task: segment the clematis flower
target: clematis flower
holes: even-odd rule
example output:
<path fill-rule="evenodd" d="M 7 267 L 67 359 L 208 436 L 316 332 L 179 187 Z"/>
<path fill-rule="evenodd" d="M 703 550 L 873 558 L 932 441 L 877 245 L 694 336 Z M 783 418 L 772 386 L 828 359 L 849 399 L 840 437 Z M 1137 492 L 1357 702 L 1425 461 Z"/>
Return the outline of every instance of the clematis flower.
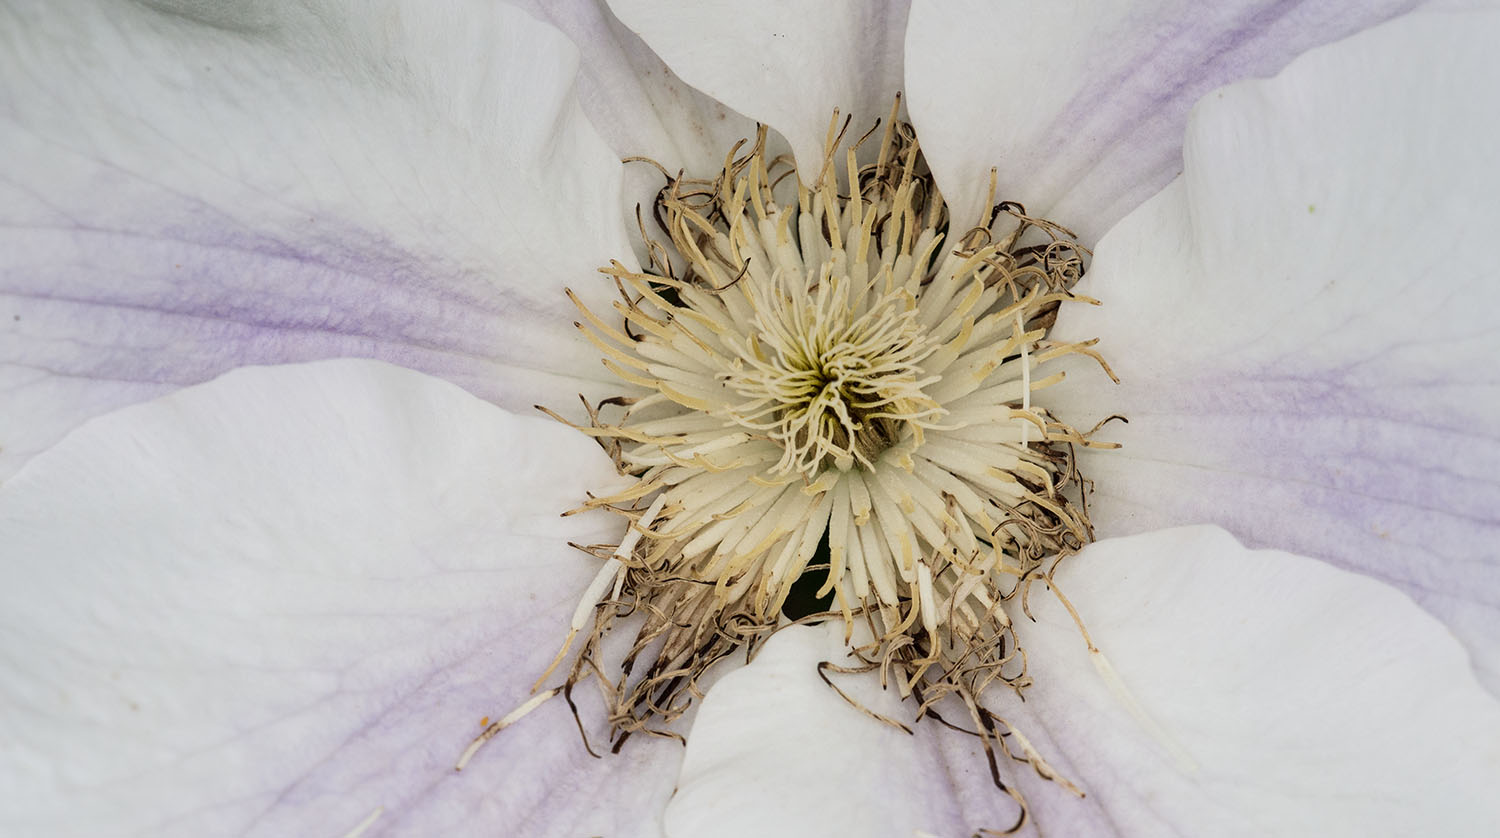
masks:
<path fill-rule="evenodd" d="M 924 719 L 909 734 L 858 712 L 817 677 L 819 662 L 844 660 L 841 624 L 779 631 L 749 664 L 720 674 L 678 741 L 637 737 L 597 759 L 579 740 L 602 744 L 604 707 L 587 689 L 537 707 L 455 773 L 454 759 L 494 715 L 525 704 L 599 563 L 566 544 L 619 541 L 619 524 L 600 514 L 557 516 L 619 477 L 595 444 L 528 407 L 608 390 L 594 350 L 575 335 L 565 285 L 593 305 L 610 291 L 595 269 L 632 256 L 633 205 L 654 190 L 652 169 L 620 167 L 621 156 L 649 154 L 671 171 L 712 174 L 756 118 L 780 132 L 800 165 L 820 157 L 829 110 L 881 115 L 899 88 L 954 218 L 980 217 L 992 165 L 1002 192 L 1099 244 L 1079 291 L 1105 302 L 1059 315 L 1057 339 L 1100 338 L 1120 385 L 1079 364 L 1048 399 L 1079 428 L 1118 412 L 1120 451 L 1083 453 L 1098 541 L 1060 567 L 1057 582 L 1115 668 L 1111 687 L 1061 600 L 1038 595 L 1025 630 L 1032 684 L 1023 703 L 991 695 L 1068 788 L 1017 760 L 998 771 L 1029 800 L 1033 823 L 1058 834 L 1490 834 L 1500 819 L 1491 790 L 1500 772 L 1495 483 L 1494 285 L 1484 246 L 1497 221 L 1496 115 L 1482 94 L 1500 21 L 1492 12 L 1414 12 L 1392 5 L 1236 4 L 1210 13 L 1176 2 L 1097 14 L 1079 4 L 919 4 L 656 8 L 565 3 L 530 9 L 458 0 L 440 4 L 92 4 L 11 3 L 0 27 L 6 149 L 0 315 L 3 592 L 0 824 L 8 834 L 909 834 L 964 835 L 1017 820 L 973 738 Z M 837 683 L 869 711 L 909 722 L 913 709 L 871 676 Z"/>

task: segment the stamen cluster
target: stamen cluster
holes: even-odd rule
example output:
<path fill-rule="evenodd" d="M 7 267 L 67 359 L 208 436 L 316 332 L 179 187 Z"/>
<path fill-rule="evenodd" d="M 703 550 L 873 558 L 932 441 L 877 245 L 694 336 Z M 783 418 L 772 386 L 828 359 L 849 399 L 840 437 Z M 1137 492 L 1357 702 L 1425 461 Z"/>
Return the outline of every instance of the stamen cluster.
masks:
<path fill-rule="evenodd" d="M 599 639 L 615 619 L 634 611 L 643 621 L 618 683 L 607 683 L 615 729 L 628 734 L 676 716 L 697 692 L 692 682 L 713 662 L 773 631 L 795 580 L 812 573 L 869 664 L 898 674 L 897 688 L 923 702 L 923 711 L 948 694 L 963 697 L 981 730 L 1008 735 L 973 699 L 993 681 L 1025 686 L 1024 661 L 1002 604 L 1091 538 L 1071 449 L 1088 441 L 1036 403 L 1034 395 L 1064 379 L 1047 364 L 1066 353 L 1094 354 L 1089 344 L 1056 344 L 1045 337 L 1060 304 L 1081 300 L 1068 290 L 1082 273 L 1086 254 L 1062 228 L 1001 203 L 975 227 L 956 237 L 912 131 L 893 114 L 876 144 L 873 130 L 846 148 L 835 116 L 822 170 L 809 178 L 784 157 L 767 159 L 765 129 L 742 156 L 738 145 L 712 181 L 668 176 L 652 212 L 668 241 L 647 237 L 648 267 L 635 271 L 618 262 L 603 270 L 619 288 L 615 324 L 582 306 L 581 329 L 604 355 L 604 364 L 635 390 L 591 408 L 582 431 L 596 437 L 635 484 L 625 492 L 591 499 L 584 507 L 612 509 L 630 522 L 621 543 L 589 548 L 605 562 L 574 618 L 573 633 L 588 637 L 568 682 L 601 672 Z"/>
<path fill-rule="evenodd" d="M 756 313 L 745 335 L 726 334 L 726 343 L 735 353 L 730 371 L 717 374 L 747 401 L 735 406 L 729 417 L 744 427 L 763 432 L 785 450 L 772 472 L 781 475 L 798 473 L 812 482 L 829 466 L 845 472 L 853 467 L 875 469 L 875 459 L 897 442 L 905 425 L 918 432 L 944 411 L 921 391 L 936 378 L 919 379 L 920 362 L 937 350 L 926 338 L 909 294 L 899 286 L 869 300 L 872 288 L 854 288 L 854 281 L 831 264 L 821 265 L 815 291 L 810 297 L 805 275 L 791 275 L 781 267 L 772 272 L 764 288 L 752 285 L 746 289 Z"/>

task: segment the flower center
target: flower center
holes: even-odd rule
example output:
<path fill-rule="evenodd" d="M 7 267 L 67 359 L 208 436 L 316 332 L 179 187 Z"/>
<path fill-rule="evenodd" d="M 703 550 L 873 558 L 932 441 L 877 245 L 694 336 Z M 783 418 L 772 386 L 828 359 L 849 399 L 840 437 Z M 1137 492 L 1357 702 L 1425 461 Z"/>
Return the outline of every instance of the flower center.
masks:
<path fill-rule="evenodd" d="M 879 455 L 897 443 L 912 440 L 944 410 L 921 390 L 937 378 L 923 378 L 920 363 L 937 349 L 926 338 L 914 300 L 901 277 L 857 280 L 849 275 L 843 259 L 820 265 L 805 265 L 791 242 L 759 242 L 788 252 L 776 254 L 780 266 L 760 283 L 753 276 L 744 296 L 754 309 L 754 320 L 741 332 L 725 324 L 726 345 L 730 350 L 730 369 L 717 374 L 743 401 L 731 403 L 725 415 L 740 426 L 761 432 L 782 447 L 783 455 L 771 471 L 778 475 L 796 473 L 811 481 L 829 467 L 844 471 L 856 466 L 872 471 Z"/>
<path fill-rule="evenodd" d="M 626 735 L 678 716 L 697 691 L 693 681 L 714 662 L 774 630 L 794 581 L 811 574 L 849 629 L 866 631 L 864 658 L 899 674 L 897 687 L 928 706 L 955 693 L 977 714 L 974 698 L 996 681 L 1020 690 L 1030 681 L 1004 604 L 1091 538 L 1072 447 L 1091 443 L 1032 398 L 1064 378 L 1048 364 L 1067 353 L 1097 357 L 1088 343 L 1058 344 L 1046 336 L 1060 305 L 1086 301 L 1070 293 L 1087 257 L 1064 229 L 1004 202 L 956 238 L 910 127 L 896 122 L 894 109 L 878 143 L 872 131 L 843 149 L 835 115 L 822 168 L 812 179 L 765 151 L 765 129 L 742 157 L 737 145 L 714 180 L 668 176 L 652 213 L 668 241 L 654 241 L 642 226 L 650 263 L 638 272 L 617 262 L 603 270 L 619 289 L 617 326 L 580 304 L 582 330 L 604 355 L 604 364 L 632 390 L 589 409 L 589 424 L 574 426 L 596 438 L 635 485 L 584 504 L 617 512 L 630 523 L 619 544 L 588 548 L 605 562 L 576 612 L 565 649 L 583 631 L 586 645 L 573 664 L 568 685 L 594 674 L 604 681 L 616 731 Z M 643 615 L 636 642 L 610 684 L 599 640 L 624 612 Z M 975 725 L 1000 744 L 999 719 L 980 714 Z"/>

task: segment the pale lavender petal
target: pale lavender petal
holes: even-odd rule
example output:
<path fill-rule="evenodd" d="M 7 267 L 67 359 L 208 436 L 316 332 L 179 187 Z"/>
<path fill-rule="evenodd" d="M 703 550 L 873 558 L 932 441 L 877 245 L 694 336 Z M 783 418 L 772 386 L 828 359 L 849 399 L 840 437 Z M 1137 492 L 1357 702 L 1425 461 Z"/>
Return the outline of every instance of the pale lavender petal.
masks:
<path fill-rule="evenodd" d="M 181 15 L 123 2 L 20 4 L 0 12 L 0 130 L 6 150 L 0 187 L 0 385 L 6 405 L 0 430 L 0 477 L 90 414 L 205 379 L 232 366 L 348 355 L 374 357 L 432 372 L 510 407 L 567 399 L 580 387 L 570 376 L 603 377 L 595 356 L 569 326 L 577 313 L 561 293 L 565 284 L 602 296 L 608 287 L 595 268 L 629 252 L 621 215 L 619 160 L 596 135 L 572 96 L 577 53 L 561 34 L 516 9 L 477 0 L 361 5 L 330 0 L 224 9 L 215 4 L 177 3 Z"/>
<path fill-rule="evenodd" d="M 902 701 L 894 687 L 882 689 L 876 676 L 826 672 L 828 679 L 860 706 L 860 710 L 833 690 L 817 673 L 820 662 L 859 669 L 860 661 L 849 655 L 841 623 L 783 628 L 759 650 L 750 665 L 726 674 L 709 692 L 694 721 L 677 788 L 664 814 L 668 837 L 713 836 L 933 835 L 945 838 L 973 835 L 977 827 L 1001 831 L 1020 819 L 1020 807 L 994 784 L 983 754 L 970 737 L 951 732 L 932 719 L 913 723 L 915 704 Z M 909 726 L 915 736 L 868 716 L 865 710 Z M 1004 781 L 1014 786 L 1018 771 L 1006 764 Z M 1090 802 L 1076 807 L 1096 816 L 1099 808 Z M 951 720 L 964 722 L 962 709 Z"/>
<path fill-rule="evenodd" d="M 1056 578 L 1126 689 L 1121 693 L 1102 678 L 1071 615 L 1041 583 L 1029 596 L 1034 621 L 1012 610 L 1034 683 L 1022 699 L 999 687 L 985 701 L 1086 797 L 1080 799 L 1024 762 L 999 758 L 1002 781 L 1024 792 L 1033 818 L 1024 835 L 1249 836 L 1487 835 L 1500 823 L 1500 803 L 1491 792 L 1500 777 L 1500 703 L 1476 682 L 1459 645 L 1443 626 L 1390 586 L 1292 554 L 1248 551 L 1221 530 L 1200 526 L 1100 542 L 1064 562 Z M 927 719 L 912 723 L 916 705 L 879 686 L 878 674 L 828 676 L 865 709 L 912 726 L 911 736 L 856 710 L 818 677 L 820 660 L 846 665 L 842 626 L 787 629 L 770 639 L 754 662 L 722 679 L 709 693 L 692 728 L 680 780 L 664 821 L 670 836 L 974 835 L 978 829 L 1002 831 L 1016 823 L 1020 807 L 992 784 L 987 761 L 974 739 Z M 953 700 L 937 706 L 949 722 L 972 726 L 962 705 Z M 1134 713 L 1120 697 L 1128 692 L 1141 709 Z M 1007 744 L 1019 756 L 1025 752 L 1013 734 Z"/>
<path fill-rule="evenodd" d="M 902 43 L 910 0 L 824 0 L 814 3 L 779 0 L 743 3 L 732 0 L 702 0 L 689 4 L 658 4 L 636 0 L 609 0 L 611 8 L 685 81 L 745 115 L 765 123 L 785 137 L 804 172 L 822 163 L 826 135 L 834 107 L 865 126 L 886 116 L 902 83 Z"/>
<path fill-rule="evenodd" d="M 1211 3 L 1176 0 L 1101 4 L 1084 0 L 1039 3 L 1016 0 L 919 0 L 913 7 L 907 36 L 906 75 L 910 113 L 921 135 L 927 158 L 958 220 L 976 224 L 984 204 L 990 167 L 999 167 L 999 198 L 1017 201 L 1077 231 L 1088 245 L 1181 170 L 1181 138 L 1189 107 L 1205 93 L 1227 82 L 1272 75 L 1298 54 L 1359 31 L 1417 6 L 1419 0 L 1376 0 L 1354 3 L 1337 0 L 1239 0 Z"/>
<path fill-rule="evenodd" d="M 1102 541 L 1063 563 L 1055 579 L 1120 681 L 1116 688 L 1102 677 L 1074 621 L 1056 597 L 1040 586 L 1030 597 L 1035 620 L 1019 628 L 1034 683 L 1023 709 L 1001 699 L 991 705 L 1011 718 L 1044 757 L 1089 795 L 1082 801 L 1031 774 L 1024 778 L 1039 826 L 1049 834 L 1228 836 L 1307 835 L 1321 838 L 1412 835 L 1488 835 L 1500 827 L 1500 802 L 1491 791 L 1500 780 L 1500 703 L 1474 679 L 1464 650 L 1445 627 L 1389 585 L 1294 554 L 1247 550 L 1217 527 L 1190 527 Z"/>
<path fill-rule="evenodd" d="M 1482 681 L 1500 691 L 1500 383 L 1493 232 L 1500 227 L 1500 174 L 1491 151 L 1500 143 L 1500 114 L 1489 99 L 1469 92 L 1492 70 L 1500 15 L 1472 14 L 1412 16 L 1304 56 L 1274 80 L 1228 87 L 1203 100 L 1188 131 L 1186 174 L 1118 225 L 1103 241 L 1082 291 L 1104 300 L 1103 307 L 1074 306 L 1059 319 L 1060 339 L 1095 337 L 1124 383 L 1114 388 L 1089 364 L 1045 397 L 1058 412 L 1083 428 L 1111 412 L 1128 416 L 1099 435 L 1125 444 L 1120 452 L 1088 452 L 1083 465 L 1098 489 L 1090 509 L 1101 536 L 1193 522 L 1218 522 L 1252 545 L 1290 549 L 1389 580 L 1447 623 L 1472 653 Z"/>
<path fill-rule="evenodd" d="M 643 738 L 602 759 L 590 756 L 561 697 L 492 740 L 460 774 L 453 767 L 482 724 L 520 705 L 559 647 L 579 595 L 599 564 L 566 544 L 618 538 L 614 517 L 558 516 L 615 475 L 609 461 L 591 441 L 547 419 L 513 416 L 437 379 L 374 361 L 344 359 L 303 365 L 239 369 L 213 381 L 94 419 L 33 460 L 0 490 L 0 543 L 5 544 L 8 579 L 0 594 L 0 832 L 9 835 L 255 836 L 342 835 L 379 813 L 366 835 L 653 835 L 682 751 L 676 742 Z M 575 692 L 596 748 L 606 748 L 597 691 L 589 684 Z"/>
<path fill-rule="evenodd" d="M 581 62 L 576 95 L 587 117 L 616 154 L 622 157 L 649 157 L 674 174 L 680 170 L 697 177 L 710 177 L 722 167 L 726 153 L 738 140 L 755 138 L 755 122 L 686 83 L 632 31 L 615 17 L 604 0 L 507 0 L 563 31 L 579 48 Z M 636 202 L 646 205 L 663 183 L 662 175 L 651 166 L 637 163 L 626 169 L 626 211 L 632 216 Z"/>

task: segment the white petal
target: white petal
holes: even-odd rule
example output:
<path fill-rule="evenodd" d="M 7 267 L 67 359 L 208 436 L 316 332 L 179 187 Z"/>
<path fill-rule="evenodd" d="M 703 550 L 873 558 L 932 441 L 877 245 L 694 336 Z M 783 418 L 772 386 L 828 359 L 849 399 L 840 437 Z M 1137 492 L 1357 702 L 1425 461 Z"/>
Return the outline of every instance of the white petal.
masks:
<path fill-rule="evenodd" d="M 93 420 L 33 461 L 0 490 L 0 543 L 5 544 L 7 582 L 0 591 L 0 648 L 8 674 L 0 685 L 0 832 L 15 835 L 342 835 L 380 809 L 370 834 L 652 834 L 682 749 L 672 742 L 630 741 L 619 756 L 589 757 L 564 702 L 555 700 L 491 741 L 462 774 L 452 768 L 486 715 L 497 718 L 522 703 L 557 649 L 577 596 L 598 564 L 566 546 L 618 535 L 609 521 L 557 515 L 580 500 L 585 486 L 612 478 L 610 465 L 593 444 L 554 422 L 512 416 L 436 379 L 376 362 L 345 360 L 290 367 L 252 368 Z"/>
<path fill-rule="evenodd" d="M 683 169 L 691 176 L 710 177 L 723 166 L 724 156 L 737 140 L 755 137 L 755 122 L 683 82 L 635 33 L 618 20 L 602 0 L 509 0 L 559 29 L 579 47 L 581 60 L 577 95 L 584 112 L 615 153 L 621 156 L 649 156 L 674 174 Z M 657 190 L 661 185 L 661 175 L 648 167 L 640 168 Z"/>
<path fill-rule="evenodd" d="M 902 83 L 902 49 L 909 0 L 883 0 L 873 3 L 850 0 L 827 0 L 813 4 L 784 0 L 744 3 L 731 0 L 703 0 L 689 4 L 660 4 L 639 0 L 610 0 L 610 6 L 624 23 L 640 35 L 682 79 L 734 109 L 777 130 L 787 139 L 800 166 L 808 171 L 822 162 L 826 134 L 834 107 L 853 118 L 862 127 L 886 115 Z"/>
<path fill-rule="evenodd" d="M 1374 0 L 1358 3 L 1258 0 L 1207 3 L 1177 0 L 1101 4 L 1079 0 L 1040 3 L 987 0 L 919 2 L 913 6 L 906 47 L 909 108 L 928 160 L 957 219 L 975 224 L 984 205 L 990 166 L 999 167 L 999 198 L 1013 200 L 1076 231 L 1087 245 L 1181 170 L 1181 132 L 1190 106 L 1207 91 L 1230 81 L 1273 74 L 1298 54 L 1385 20 L 1416 5 L 1412 0 Z"/>
<path fill-rule="evenodd" d="M 1035 686 L 1026 698 L 1037 724 L 1018 723 L 1044 756 L 1063 755 L 1053 764 L 1080 781 L 1091 802 L 1072 835 L 1111 825 L 1126 835 L 1487 835 L 1500 828 L 1500 802 L 1491 791 L 1500 780 L 1500 704 L 1475 682 L 1463 651 L 1444 627 L 1396 590 L 1376 581 L 1288 553 L 1247 550 L 1216 528 L 1196 527 L 1103 541 L 1064 562 L 1056 579 L 1119 677 L 1163 735 L 1150 734 L 1100 676 L 1071 617 L 1049 592 L 1036 589 L 1030 600 L 1038 623 L 1021 627 Z M 1055 788 L 1031 791 L 1043 829 L 1054 812 L 1059 823 L 1078 802 Z"/>
<path fill-rule="evenodd" d="M 1072 619 L 1051 593 L 1038 585 L 1030 599 L 1037 621 L 1019 623 L 1035 683 L 1022 703 L 998 690 L 986 703 L 1014 723 L 1046 759 L 1088 794 L 1081 801 L 1019 763 L 1001 759 L 1002 777 L 1026 791 L 1036 835 L 1484 835 L 1500 824 L 1500 804 L 1490 791 L 1500 779 L 1500 705 L 1473 680 L 1462 650 L 1444 628 L 1393 588 L 1294 554 L 1247 551 L 1220 530 L 1202 527 L 1100 542 L 1063 563 L 1057 582 L 1161 736 L 1148 731 L 1100 676 Z M 1012 825 L 1018 808 L 994 786 L 974 740 L 923 719 L 912 738 L 859 714 L 818 679 L 817 661 L 837 658 L 842 633 L 799 628 L 775 636 L 753 664 L 724 678 L 707 697 L 691 733 L 679 788 L 666 814 L 669 834 L 820 836 L 834 834 L 961 836 Z M 912 710 L 876 687 L 874 676 L 831 676 L 873 710 L 908 720 Z M 966 713 L 942 707 L 949 721 L 965 722 Z"/>
<path fill-rule="evenodd" d="M 934 830 L 934 817 L 955 806 L 952 788 L 931 743 L 860 713 L 817 676 L 818 663 L 831 660 L 842 666 L 858 665 L 843 654 L 843 626 L 830 623 L 819 627 L 789 627 L 771 638 L 750 665 L 725 675 L 708 694 L 694 721 L 677 789 L 665 814 L 666 830 L 672 838 L 758 836 L 911 835 L 918 829 Z M 827 676 L 872 711 L 905 720 L 912 714 L 891 692 L 882 692 L 871 677 L 830 672 Z"/>
<path fill-rule="evenodd" d="M 725 155 L 740 139 L 755 139 L 756 123 L 682 81 L 643 41 L 612 14 L 604 0 L 508 0 L 561 30 L 578 46 L 581 60 L 577 90 L 578 101 L 591 122 L 619 158 L 646 157 L 661 165 L 669 173 L 685 172 L 691 177 L 712 177 L 723 167 Z M 666 238 L 652 220 L 651 206 L 665 179 L 655 167 L 643 162 L 633 162 L 624 170 L 623 213 L 633 226 L 637 205 L 650 233 L 659 238 Z M 632 237 L 638 260 L 646 262 L 644 247 Z"/>
<path fill-rule="evenodd" d="M 619 210 L 620 166 L 572 99 L 577 53 L 562 35 L 515 9 L 477 0 L 362 3 L 322 0 L 310 3 L 171 3 L 178 15 L 132 3 L 24 4 L 0 11 L 0 144 L 6 149 L 0 191 L 0 382 L 6 408 L 0 430 L 5 472 L 88 416 L 213 376 L 237 365 L 369 355 L 442 376 L 512 408 L 570 397 L 579 385 L 568 376 L 605 377 L 594 353 L 569 326 L 577 314 L 560 289 L 608 289 L 595 268 L 630 252 Z"/>
<path fill-rule="evenodd" d="M 1204 99 L 1189 131 L 1185 176 L 1120 224 L 1102 243 L 1083 292 L 1106 301 L 1102 308 L 1065 311 L 1058 327 L 1062 337 L 1095 336 L 1124 383 L 1114 388 L 1090 368 L 1048 394 L 1049 405 L 1080 428 L 1111 412 L 1130 418 L 1100 433 L 1126 448 L 1088 456 L 1083 467 L 1099 488 L 1090 511 L 1101 535 L 1116 535 L 1190 522 L 1218 522 L 1251 545 L 1281 547 L 1385 578 L 1450 624 L 1472 653 L 1483 681 L 1500 691 L 1500 384 L 1493 232 L 1500 227 L 1500 174 L 1491 151 L 1500 141 L 1500 117 L 1490 102 L 1465 91 L 1493 68 L 1500 15 L 1412 17 L 1305 56 L 1275 80 L 1226 88 Z"/>

